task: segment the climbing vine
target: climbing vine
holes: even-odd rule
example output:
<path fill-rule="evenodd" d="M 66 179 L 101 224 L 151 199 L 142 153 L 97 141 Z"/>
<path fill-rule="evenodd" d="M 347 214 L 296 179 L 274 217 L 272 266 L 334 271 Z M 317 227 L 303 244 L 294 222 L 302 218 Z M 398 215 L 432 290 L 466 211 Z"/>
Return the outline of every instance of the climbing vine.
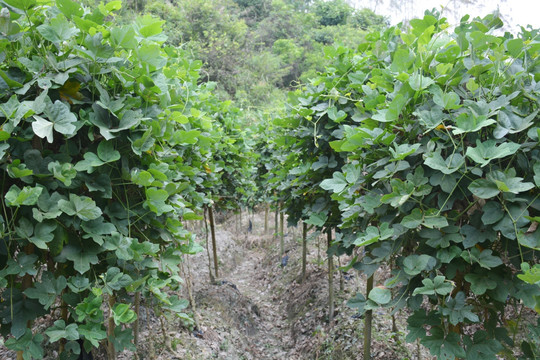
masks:
<path fill-rule="evenodd" d="M 0 314 L 5 345 L 24 359 L 43 358 L 43 344 L 48 342 L 58 347 L 61 359 L 76 359 L 81 351 L 78 341 L 82 341 L 87 352 L 106 343 L 109 359 L 124 348 L 134 349 L 132 324 L 136 324 L 138 303 L 143 293 L 147 305 L 159 306 L 159 313 L 172 312 L 188 324 L 193 320 L 183 311 L 189 303 L 168 292 L 180 287 L 179 266 L 183 254 L 191 254 L 201 249 L 183 226 L 184 221 L 197 219 L 207 196 L 197 184 L 210 184 L 218 179 L 211 170 L 213 151 L 217 136 L 213 123 L 215 115 L 208 112 L 207 100 L 213 97 L 211 85 L 198 85 L 200 62 L 188 60 L 181 50 L 163 45 L 166 38 L 161 29 L 162 22 L 145 15 L 128 25 L 115 24 L 115 11 L 121 7 L 121 1 L 114 1 L 89 9 L 72 0 L 59 0 L 46 3 L 34 0 L 0 0 L 0 163 L 2 198 L 0 221 Z M 42 333 L 35 333 L 31 324 L 45 315 L 52 316 L 54 323 Z"/>
<path fill-rule="evenodd" d="M 508 33 L 500 37 L 493 32 L 503 23 L 494 16 L 470 20 L 466 17 L 453 31 L 435 11 L 412 21 L 410 28 L 394 27 L 380 33 L 373 33 L 355 50 L 338 47 L 328 49 L 327 54 L 332 62 L 320 76 L 289 96 L 291 109 L 290 116 L 281 120 L 291 159 L 287 174 L 291 180 L 291 192 L 301 189 L 303 201 L 290 201 L 288 213 L 311 212 L 311 218 L 326 221 L 329 213 L 323 205 L 331 201 L 337 203 L 339 236 L 332 243 L 334 251 L 356 254 L 350 265 L 370 277 L 382 264 L 392 264 L 392 278 L 385 280 L 374 279 L 374 287 L 350 300 L 349 304 L 363 313 L 381 307 L 410 309 L 407 341 L 418 340 L 440 359 L 495 359 L 497 354 L 509 354 L 518 345 L 526 356 L 539 353 L 535 341 L 523 339 L 521 344 L 515 344 L 520 319 L 512 320 L 508 309 L 522 308 L 539 309 L 540 288 L 536 274 L 540 244 L 538 195 L 540 166 L 538 155 L 540 94 L 537 69 L 540 59 L 539 32 L 524 28 L 517 38 Z M 317 180 L 311 173 L 326 168 L 325 179 Z M 362 248 L 365 255 L 359 255 L 355 248 Z"/>

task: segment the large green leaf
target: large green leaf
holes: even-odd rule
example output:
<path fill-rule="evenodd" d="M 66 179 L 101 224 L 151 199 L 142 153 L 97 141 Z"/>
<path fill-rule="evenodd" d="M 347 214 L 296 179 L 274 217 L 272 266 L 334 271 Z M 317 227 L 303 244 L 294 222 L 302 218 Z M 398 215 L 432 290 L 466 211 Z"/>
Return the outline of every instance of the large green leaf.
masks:
<path fill-rule="evenodd" d="M 457 358 L 464 358 L 466 354 L 460 344 L 460 339 L 458 334 L 451 332 L 447 334 L 439 327 L 433 327 L 430 331 L 431 335 L 426 337 L 421 340 L 421 343 L 429 349 L 431 354 L 437 357 L 438 360 L 454 360 Z"/>
<path fill-rule="evenodd" d="M 460 291 L 453 297 L 448 297 L 446 303 L 442 309 L 442 314 L 447 317 L 452 325 L 456 325 L 462 323 L 466 320 L 473 322 L 479 322 L 479 317 L 473 312 L 474 308 L 471 306 L 466 304 L 466 300 L 464 292 Z"/>
<path fill-rule="evenodd" d="M 43 187 L 26 187 L 26 186 L 21 189 L 16 185 L 12 185 L 9 190 L 5 195 L 6 206 L 14 206 L 18 207 L 22 205 L 35 205 L 37 202 L 39 197 L 43 190 Z"/>
<path fill-rule="evenodd" d="M 425 164 L 433 169 L 438 170 L 447 175 L 457 171 L 465 164 L 465 160 L 461 154 L 457 153 L 453 154 L 449 156 L 444 160 L 440 152 L 435 152 L 428 155 L 425 160 Z"/>
<path fill-rule="evenodd" d="M 403 271 L 407 274 L 413 276 L 418 275 L 428 267 L 428 262 L 435 260 L 430 256 L 425 254 L 419 255 L 413 254 L 415 255 L 410 255 L 406 257 L 403 261 Z"/>
<path fill-rule="evenodd" d="M 37 27 L 38 32 L 46 39 L 54 43 L 59 43 L 68 40 L 79 33 L 79 29 L 72 27 L 66 18 L 60 13 L 56 18 L 51 19 L 48 23 L 41 25 Z"/>
<path fill-rule="evenodd" d="M 320 187 L 326 190 L 328 190 L 337 193 L 343 191 L 348 184 L 346 179 L 344 175 L 340 172 L 334 172 L 333 174 L 333 178 L 331 179 L 326 179 L 321 182 Z"/>
<path fill-rule="evenodd" d="M 63 135 L 72 135 L 77 128 L 74 124 L 77 120 L 76 116 L 70 111 L 69 107 L 57 99 L 52 105 L 45 108 L 44 113 L 47 117 L 47 120 L 40 116 L 34 115 L 35 120 L 32 124 L 32 128 L 35 134 L 41 138 L 46 138 L 49 143 L 53 143 L 53 129 Z"/>
<path fill-rule="evenodd" d="M 165 213 L 173 210 L 173 207 L 165 202 L 168 199 L 169 195 L 166 190 L 154 188 L 147 188 L 146 191 L 146 196 L 147 198 L 146 203 L 151 211 L 155 212 L 157 215 L 161 215 Z"/>
<path fill-rule="evenodd" d="M 387 304 L 390 302 L 391 298 L 391 293 L 390 289 L 383 288 L 379 287 L 376 287 L 372 289 L 368 295 L 368 298 L 378 304 L 383 305 Z"/>
<path fill-rule="evenodd" d="M 78 245 L 74 244 L 69 244 L 64 246 L 61 253 L 56 259 L 60 262 L 64 262 L 64 259 L 70 260 L 73 264 L 74 269 L 81 274 L 83 274 L 89 270 L 91 264 L 97 264 L 99 261 L 97 255 L 100 251 L 100 249 L 93 246 L 85 246 L 84 248 Z"/>
<path fill-rule="evenodd" d="M 9 349 L 11 349 L 16 351 L 20 351 L 24 360 L 43 359 L 44 354 L 44 350 L 41 344 L 44 339 L 42 334 L 38 334 L 34 335 L 30 329 L 26 329 L 26 331 L 22 337 L 18 338 L 11 338 L 5 341 L 5 346 Z"/>
<path fill-rule="evenodd" d="M 512 142 L 507 142 L 501 143 L 498 147 L 495 140 L 489 140 L 484 142 L 476 141 L 476 147 L 469 147 L 466 152 L 466 155 L 474 161 L 482 166 L 486 166 L 491 160 L 496 159 L 503 158 L 507 156 L 513 155 L 520 147 L 520 145 Z"/>
<path fill-rule="evenodd" d="M 465 278 L 471 285 L 471 289 L 473 293 L 479 296 L 484 294 L 488 289 L 491 290 L 497 288 L 497 282 L 489 277 L 488 273 L 484 274 L 471 273 L 466 275 L 465 274 Z"/>
<path fill-rule="evenodd" d="M 57 0 L 56 3 L 58 8 L 67 18 L 71 18 L 73 16 L 82 17 L 84 13 L 84 10 L 80 4 L 72 0 Z"/>
<path fill-rule="evenodd" d="M 131 323 L 137 319 L 137 315 L 136 315 L 135 311 L 131 310 L 129 304 L 118 303 L 114 305 L 113 312 L 113 318 L 116 325 Z"/>
<path fill-rule="evenodd" d="M 60 210 L 70 216 L 78 216 L 81 220 L 88 221 L 96 219 L 101 216 L 102 212 L 100 208 L 96 206 L 96 204 L 91 198 L 84 196 L 78 196 L 74 194 L 69 194 L 69 201 L 65 200 L 59 200 L 58 205 Z"/>
<path fill-rule="evenodd" d="M 67 284 L 66 278 L 62 276 L 55 278 L 53 274 L 49 272 L 43 273 L 40 281 L 34 284 L 34 287 L 26 289 L 24 292 L 25 295 L 32 299 L 37 299 L 43 306 L 44 304 L 45 309 L 49 309 L 55 302 L 60 294 Z"/>
<path fill-rule="evenodd" d="M 416 288 L 413 293 L 413 295 L 419 294 L 424 295 L 436 295 L 434 294 L 443 295 L 447 295 L 451 292 L 453 287 L 450 283 L 446 281 L 445 277 L 440 275 L 436 275 L 432 280 L 428 278 L 421 280 L 424 286 Z"/>
<path fill-rule="evenodd" d="M 79 340 L 79 334 L 77 330 L 78 326 L 73 323 L 66 326 L 65 321 L 63 320 L 56 320 L 52 326 L 45 330 L 45 334 L 49 337 L 49 341 L 52 343 L 60 340 L 60 339 L 73 340 Z"/>

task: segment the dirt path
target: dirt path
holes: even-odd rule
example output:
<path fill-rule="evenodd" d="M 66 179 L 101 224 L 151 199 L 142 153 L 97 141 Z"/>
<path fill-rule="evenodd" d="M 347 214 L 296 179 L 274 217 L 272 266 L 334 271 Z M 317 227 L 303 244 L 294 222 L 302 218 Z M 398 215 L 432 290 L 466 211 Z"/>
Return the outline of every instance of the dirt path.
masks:
<path fill-rule="evenodd" d="M 259 321 L 257 325 L 257 332 L 253 337 L 253 355 L 258 359 L 292 359 L 288 355 L 291 343 L 290 331 L 285 314 L 285 310 L 281 308 L 280 304 L 274 293 L 271 285 L 266 281 L 264 272 L 259 271 L 260 265 L 265 259 L 259 248 L 255 248 L 255 250 L 246 250 L 243 262 L 236 267 L 231 273 L 227 275 L 228 279 L 237 286 L 239 291 L 256 305 L 259 315 Z"/>

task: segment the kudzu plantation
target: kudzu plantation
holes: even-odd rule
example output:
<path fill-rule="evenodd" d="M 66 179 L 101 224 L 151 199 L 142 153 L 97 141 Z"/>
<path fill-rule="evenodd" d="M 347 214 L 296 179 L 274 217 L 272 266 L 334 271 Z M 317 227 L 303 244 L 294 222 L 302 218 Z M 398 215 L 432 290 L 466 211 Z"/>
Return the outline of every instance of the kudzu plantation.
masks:
<path fill-rule="evenodd" d="M 167 324 L 175 324 L 175 333 L 204 336 L 190 280 L 182 269 L 201 252 L 208 261 L 206 286 L 243 288 L 225 281 L 227 263 L 216 239 L 220 218 L 237 219 L 243 227 L 235 243 L 241 249 L 259 228 L 255 215 L 265 216 L 264 233 L 274 213 L 276 222 L 264 256 L 273 257 L 276 277 L 294 266 L 294 250 L 301 252 L 294 284 L 315 281 L 306 275 L 306 262 L 320 271 L 318 296 L 325 299 L 317 325 L 305 331 L 306 337 L 322 337 L 326 350 L 287 357 L 245 352 L 239 359 L 346 359 L 331 350 L 337 328 L 357 343 L 352 359 L 540 359 L 540 145 L 540 31 L 525 26 L 516 34 L 501 31 L 502 21 L 495 14 L 479 18 L 463 17 L 458 24 L 450 24 L 436 9 L 406 23 L 366 32 L 358 46 L 333 44 L 313 50 L 325 63 L 291 87 L 279 109 L 261 114 L 224 97 L 219 84 L 209 78 L 204 65 L 186 46 L 170 43 L 166 20 L 142 11 L 130 22 L 119 15 L 124 8 L 144 2 L 109 1 L 92 4 L 70 0 L 0 0 L 0 169 L 1 186 L 0 235 L 0 357 L 8 359 L 158 359 L 159 354 L 142 350 L 152 338 L 142 338 L 141 318 L 154 316 L 157 347 Z M 385 334 L 373 327 L 382 312 L 392 319 L 395 340 L 419 351 L 381 356 L 371 344 Z M 357 292 L 345 293 L 339 285 L 345 272 L 362 283 Z M 318 235 L 319 262 L 310 264 L 310 251 L 316 251 L 307 234 Z M 317 8 L 342 1 L 306 2 L 304 15 Z M 345 310 L 354 315 L 354 328 L 342 328 Z M 210 359 L 190 349 L 185 359 Z M 235 8 L 249 6 L 238 0 Z M 181 358 L 162 354 L 162 359 Z"/>

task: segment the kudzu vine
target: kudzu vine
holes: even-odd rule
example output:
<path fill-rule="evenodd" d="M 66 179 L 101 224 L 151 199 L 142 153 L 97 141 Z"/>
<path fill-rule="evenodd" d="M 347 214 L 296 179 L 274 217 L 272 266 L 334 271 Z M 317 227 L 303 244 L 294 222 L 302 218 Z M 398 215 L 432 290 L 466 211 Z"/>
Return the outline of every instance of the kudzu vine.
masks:
<path fill-rule="evenodd" d="M 72 0 L 59 0 L 45 3 L 34 0 L 1 0 L 0 5 L 0 159 L 2 198 L 0 221 L 0 304 L 1 332 L 7 347 L 17 351 L 20 359 L 42 358 L 46 341 L 57 348 L 61 359 L 78 358 L 81 340 L 86 351 L 102 346 L 107 347 L 109 359 L 124 348 L 135 350 L 133 337 L 137 335 L 137 311 L 143 296 L 147 306 L 158 306 L 159 311 L 174 314 L 190 325 L 192 320 L 185 310 L 189 303 L 170 292 L 180 287 L 179 265 L 184 254 L 192 254 L 202 249 L 184 227 L 185 221 L 201 219 L 200 213 L 204 204 L 211 202 L 205 190 L 219 181 L 220 166 L 213 163 L 213 156 L 228 146 L 215 144 L 224 138 L 221 125 L 214 125 L 220 105 L 212 93 L 212 84 L 199 84 L 200 61 L 191 60 L 180 49 L 164 46 L 163 22 L 148 16 L 141 17 L 127 25 L 116 25 L 114 12 L 122 6 L 118 0 L 89 9 Z M 31 324 L 47 314 L 54 320 L 43 333 L 37 333 Z"/>
<path fill-rule="evenodd" d="M 374 287 L 350 300 L 348 304 L 363 313 L 381 307 L 409 309 L 407 342 L 419 341 L 440 359 L 494 359 L 499 355 L 529 358 L 539 354 L 537 339 L 515 337 L 524 321 L 534 330 L 536 325 L 531 317 L 540 307 L 538 267 L 540 204 L 539 199 L 540 175 L 539 140 L 540 80 L 537 69 L 540 63 L 540 34 L 538 30 L 522 28 L 519 35 L 496 35 L 495 31 L 503 23 L 493 15 L 471 20 L 466 16 L 454 30 L 434 11 L 411 21 L 410 27 L 392 27 L 380 33 L 371 33 L 357 49 L 335 47 L 326 49 L 329 63 L 325 71 L 302 88 L 289 95 L 290 115 L 275 122 L 283 128 L 275 141 L 284 147 L 288 165 L 277 174 L 289 184 L 287 213 L 294 218 L 302 217 L 321 227 L 336 227 L 337 236 L 329 249 L 330 254 L 354 254 L 350 266 L 370 277 L 384 264 L 392 264 L 392 277 L 385 281 L 374 278 Z M 529 318 L 513 320 L 512 308 Z"/>

